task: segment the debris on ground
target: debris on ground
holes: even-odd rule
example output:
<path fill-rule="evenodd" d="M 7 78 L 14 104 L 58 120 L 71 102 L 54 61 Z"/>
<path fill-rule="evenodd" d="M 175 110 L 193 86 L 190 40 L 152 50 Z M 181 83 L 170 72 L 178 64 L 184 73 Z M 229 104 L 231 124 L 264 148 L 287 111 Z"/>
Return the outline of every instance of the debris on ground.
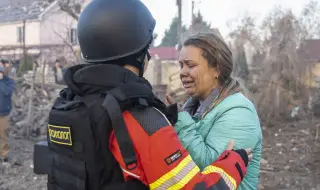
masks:
<path fill-rule="evenodd" d="M 47 130 L 47 121 L 49 112 L 51 108 L 56 97 L 58 96 L 59 92 L 63 87 L 59 85 L 50 84 L 42 85 L 38 83 L 35 84 L 33 94 L 31 91 L 32 85 L 27 82 L 17 83 L 17 89 L 13 96 L 13 109 L 10 116 L 10 121 L 12 125 L 10 129 L 10 134 L 14 136 L 37 137 L 43 138 L 46 134 Z M 29 103 L 31 95 L 33 96 L 31 115 L 31 119 L 28 118 L 29 107 Z"/>
<path fill-rule="evenodd" d="M 301 122 L 288 123 L 270 128 L 264 128 L 263 133 L 263 153 L 261 163 L 260 182 L 259 189 L 268 190 L 274 190 L 278 189 L 285 190 L 320 190 L 320 141 L 316 143 L 316 126 L 320 121 L 299 121 Z"/>

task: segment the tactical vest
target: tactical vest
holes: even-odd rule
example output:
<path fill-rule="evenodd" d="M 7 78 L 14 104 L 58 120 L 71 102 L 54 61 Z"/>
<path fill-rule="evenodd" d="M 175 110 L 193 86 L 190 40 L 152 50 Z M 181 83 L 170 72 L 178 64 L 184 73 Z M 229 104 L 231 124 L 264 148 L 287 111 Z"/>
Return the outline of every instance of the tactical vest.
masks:
<path fill-rule="evenodd" d="M 48 190 L 94 190 L 117 189 L 148 189 L 148 187 L 136 180 L 125 182 L 123 176 L 122 171 L 109 149 L 109 136 L 113 130 L 120 148 L 122 156 L 126 164 L 127 170 L 134 169 L 137 159 L 132 143 L 125 125 L 125 120 L 122 116 L 123 111 L 130 109 L 144 109 L 150 106 L 155 107 L 166 114 L 166 107 L 162 102 L 155 98 L 150 88 L 143 84 L 137 83 L 124 83 L 124 84 L 105 92 L 79 96 L 75 94 L 68 88 L 62 90 L 53 107 L 49 114 L 48 135 L 48 144 L 51 157 L 51 163 L 48 176 Z M 169 120 L 172 118 L 168 115 Z"/>

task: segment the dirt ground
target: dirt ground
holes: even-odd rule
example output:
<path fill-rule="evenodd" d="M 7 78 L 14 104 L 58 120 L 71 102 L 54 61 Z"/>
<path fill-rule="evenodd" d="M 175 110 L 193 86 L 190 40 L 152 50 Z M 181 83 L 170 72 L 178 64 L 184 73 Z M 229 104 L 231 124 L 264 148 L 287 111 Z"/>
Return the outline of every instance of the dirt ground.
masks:
<path fill-rule="evenodd" d="M 263 159 L 261 163 L 260 185 L 258 189 L 271 190 L 279 189 L 286 190 L 320 190 L 320 142 L 319 138 L 317 143 L 315 140 L 316 136 L 316 124 L 320 124 L 320 121 L 315 121 L 311 123 L 311 121 L 304 121 L 297 123 L 295 122 L 263 130 L 264 141 L 263 142 Z"/>
<path fill-rule="evenodd" d="M 10 144 L 12 149 L 10 154 L 11 162 L 15 163 L 17 161 L 22 165 L 7 164 L 5 165 L 0 163 L 0 190 L 46 190 L 46 176 L 40 175 L 35 175 L 33 172 L 33 147 L 34 141 L 22 139 L 23 138 L 12 138 Z"/>
<path fill-rule="evenodd" d="M 263 159 L 261 162 L 261 169 L 259 189 L 264 190 L 320 190 L 320 139 L 317 144 L 315 141 L 316 131 L 315 125 L 320 122 L 303 121 L 298 123 L 296 122 L 278 125 L 274 127 L 263 128 L 264 141 L 263 142 Z M 13 148 L 12 154 L 17 160 L 21 162 L 22 166 L 8 165 L 0 165 L 0 190 L 42 190 L 46 189 L 46 176 L 37 175 L 33 174 L 33 167 L 32 158 L 34 141 L 27 140 L 20 138 L 13 138 L 10 143 Z"/>

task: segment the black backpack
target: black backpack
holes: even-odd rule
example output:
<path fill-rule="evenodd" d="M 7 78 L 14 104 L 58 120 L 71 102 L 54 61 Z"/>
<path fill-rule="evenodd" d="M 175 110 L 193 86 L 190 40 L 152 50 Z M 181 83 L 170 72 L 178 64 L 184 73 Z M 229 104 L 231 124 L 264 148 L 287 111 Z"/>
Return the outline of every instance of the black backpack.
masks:
<path fill-rule="evenodd" d="M 61 91 L 49 115 L 48 134 L 48 143 L 51 159 L 48 177 L 48 190 L 93 190 L 116 189 L 149 189 L 139 181 L 134 180 L 129 182 L 124 182 L 122 171 L 119 165 L 109 150 L 109 137 L 112 130 L 114 130 L 123 158 L 129 170 L 136 163 L 136 156 L 128 133 L 122 117 L 122 111 L 130 109 L 143 109 L 149 106 L 156 107 L 165 112 L 166 108 L 162 102 L 155 98 L 150 88 L 143 84 L 137 83 L 127 83 L 106 92 L 102 92 L 79 96 L 75 94 L 68 88 Z"/>

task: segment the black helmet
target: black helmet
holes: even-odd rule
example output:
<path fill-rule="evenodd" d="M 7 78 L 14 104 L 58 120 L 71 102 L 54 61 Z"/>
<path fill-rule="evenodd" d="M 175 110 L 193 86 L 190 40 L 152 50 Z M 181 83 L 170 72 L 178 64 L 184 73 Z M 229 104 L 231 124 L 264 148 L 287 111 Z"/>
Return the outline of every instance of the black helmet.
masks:
<path fill-rule="evenodd" d="M 78 30 L 78 38 L 82 54 L 83 60 L 90 63 L 107 62 L 131 56 L 140 53 L 146 55 L 147 50 L 152 40 L 153 31 L 155 27 L 155 20 L 146 6 L 139 0 L 92 0 L 80 15 L 77 28 Z"/>

